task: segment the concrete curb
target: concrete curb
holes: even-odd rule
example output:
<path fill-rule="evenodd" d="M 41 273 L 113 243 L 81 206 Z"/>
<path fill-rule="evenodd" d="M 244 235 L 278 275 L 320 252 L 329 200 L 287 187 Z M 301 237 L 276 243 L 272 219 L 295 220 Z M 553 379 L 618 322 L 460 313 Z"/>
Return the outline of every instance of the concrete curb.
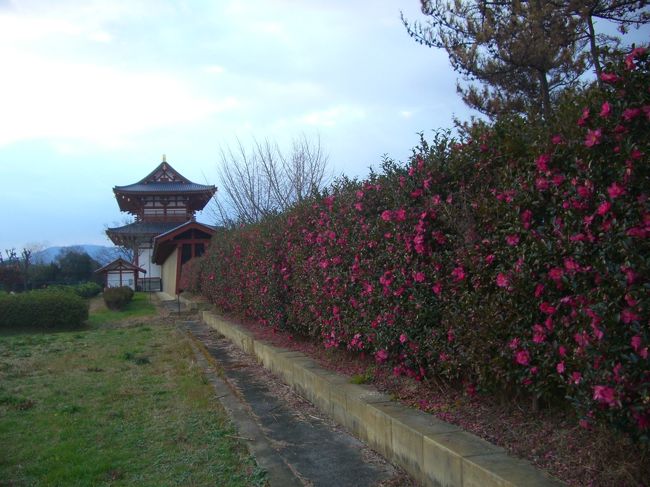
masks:
<path fill-rule="evenodd" d="M 456 427 L 424 413 L 404 407 L 368 386 L 350 384 L 348 379 L 324 369 L 304 354 L 275 347 L 254 338 L 250 332 L 207 311 L 202 311 L 203 321 L 245 351 L 255 356 L 260 363 L 284 379 L 287 384 L 352 433 L 388 459 L 402 467 L 425 486 L 500 487 L 529 486 L 548 487 L 565 485 L 524 461 L 507 455 L 504 450 Z"/>

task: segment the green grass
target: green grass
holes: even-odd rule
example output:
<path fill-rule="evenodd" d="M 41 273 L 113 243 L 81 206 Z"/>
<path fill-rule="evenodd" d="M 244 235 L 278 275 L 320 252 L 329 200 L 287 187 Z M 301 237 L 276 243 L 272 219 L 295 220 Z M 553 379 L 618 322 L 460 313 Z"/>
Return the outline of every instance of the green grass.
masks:
<path fill-rule="evenodd" d="M 147 325 L 110 327 L 71 332 L 0 335 L 0 485 L 79 486 L 208 486 L 247 486 L 264 484 L 263 475 L 237 440 L 225 414 L 195 363 L 189 340 L 173 326 L 151 323 Z M 123 316 L 148 308 L 148 303 L 140 297 Z"/>
<path fill-rule="evenodd" d="M 155 307 L 151 300 L 151 296 L 147 293 L 141 292 L 136 292 L 132 301 L 128 304 L 124 310 L 120 311 L 111 310 L 102 305 L 90 314 L 88 322 L 91 327 L 97 327 L 109 323 L 113 323 L 124 319 L 142 317 L 152 315 L 156 313 Z M 94 299 L 103 302 L 102 298 L 99 297 Z"/>

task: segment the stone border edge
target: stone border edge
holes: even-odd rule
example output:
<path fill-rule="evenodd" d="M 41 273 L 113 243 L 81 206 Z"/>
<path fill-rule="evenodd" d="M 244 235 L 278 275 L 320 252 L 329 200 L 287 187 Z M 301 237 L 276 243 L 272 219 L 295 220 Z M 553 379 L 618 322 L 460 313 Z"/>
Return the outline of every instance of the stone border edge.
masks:
<path fill-rule="evenodd" d="M 399 465 L 425 486 L 488 487 L 492 486 L 507 487 L 521 486 L 532 487 L 557 487 L 566 485 L 527 462 L 507 455 L 505 450 L 455 426 L 437 419 L 428 414 L 402 406 L 369 386 L 351 384 L 348 379 L 324 369 L 304 354 L 275 347 L 253 337 L 251 333 L 241 327 L 218 316 L 210 311 L 201 311 L 202 321 L 223 335 L 240 348 L 253 356 L 268 369 L 283 378 L 287 384 L 353 434 L 390 460 Z"/>

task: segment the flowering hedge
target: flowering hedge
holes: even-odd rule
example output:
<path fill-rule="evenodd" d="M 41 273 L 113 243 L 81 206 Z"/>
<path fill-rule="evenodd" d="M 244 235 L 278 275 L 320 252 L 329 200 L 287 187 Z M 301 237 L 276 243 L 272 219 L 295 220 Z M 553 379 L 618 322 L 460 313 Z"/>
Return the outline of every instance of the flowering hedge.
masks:
<path fill-rule="evenodd" d="M 271 220 L 215 235 L 209 251 L 183 276 L 187 287 L 204 294 L 224 311 L 238 313 L 272 327 L 318 340 L 324 345 L 372 355 L 377 362 L 391 364 L 395 372 L 419 379 L 433 375 L 464 381 L 470 394 L 477 390 L 557 402 L 569 401 L 581 415 L 583 426 L 602 420 L 647 441 L 650 427 L 649 308 L 650 215 L 648 197 L 648 168 L 650 104 L 649 62 L 645 49 L 635 49 L 618 68 L 611 67 L 603 76 L 605 90 L 590 89 L 567 98 L 555 119 L 545 124 L 534 120 L 502 120 L 492 124 L 474 124 L 460 144 L 442 132 L 430 144 L 422 140 L 406 167 L 389 161 L 364 181 L 338 180 L 327 193 Z"/>

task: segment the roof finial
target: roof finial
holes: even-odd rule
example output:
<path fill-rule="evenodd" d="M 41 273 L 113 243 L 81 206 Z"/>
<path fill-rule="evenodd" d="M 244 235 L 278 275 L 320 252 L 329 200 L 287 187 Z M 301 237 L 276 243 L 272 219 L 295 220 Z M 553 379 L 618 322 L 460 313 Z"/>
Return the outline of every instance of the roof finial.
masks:
<path fill-rule="evenodd" d="M 162 162 L 166 162 L 166 156 L 164 153 L 162 156 Z"/>

